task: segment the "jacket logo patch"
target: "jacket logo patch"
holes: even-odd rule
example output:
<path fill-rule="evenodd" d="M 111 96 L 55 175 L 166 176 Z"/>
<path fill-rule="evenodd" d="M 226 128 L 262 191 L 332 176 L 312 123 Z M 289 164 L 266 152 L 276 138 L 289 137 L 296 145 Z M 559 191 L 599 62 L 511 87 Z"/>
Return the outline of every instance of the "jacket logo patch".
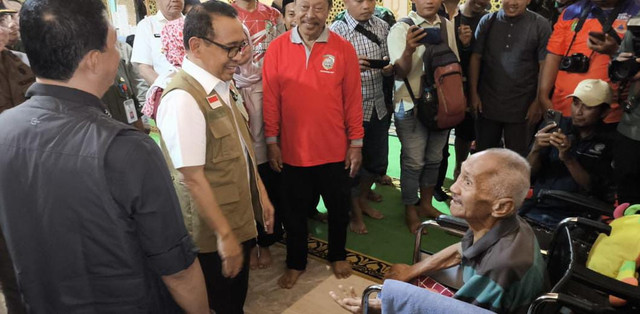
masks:
<path fill-rule="evenodd" d="M 588 152 L 596 155 L 601 155 L 606 146 L 602 143 L 597 143 L 599 144 L 595 144 Z"/>
<path fill-rule="evenodd" d="M 325 70 L 328 71 L 333 69 L 335 61 L 335 56 L 327 54 L 328 55 L 324 55 L 323 58 L 322 65 Z"/>

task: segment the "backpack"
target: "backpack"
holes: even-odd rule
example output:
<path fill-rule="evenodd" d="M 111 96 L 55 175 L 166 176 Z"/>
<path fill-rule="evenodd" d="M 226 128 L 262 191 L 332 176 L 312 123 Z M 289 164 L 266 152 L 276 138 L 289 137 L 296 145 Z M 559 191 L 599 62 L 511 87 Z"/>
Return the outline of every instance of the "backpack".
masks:
<path fill-rule="evenodd" d="M 441 31 L 442 43 L 435 45 L 425 45 L 426 49 L 423 58 L 425 72 L 421 78 L 421 87 L 423 91 L 420 98 L 416 98 L 407 78 L 403 80 L 414 103 L 415 113 L 419 121 L 427 128 L 431 130 L 443 130 L 453 128 L 464 119 L 467 103 L 463 88 L 463 72 L 458 59 L 449 46 L 445 18 L 438 16 L 441 20 Z M 409 17 L 398 20 L 411 26 L 416 24 Z"/>

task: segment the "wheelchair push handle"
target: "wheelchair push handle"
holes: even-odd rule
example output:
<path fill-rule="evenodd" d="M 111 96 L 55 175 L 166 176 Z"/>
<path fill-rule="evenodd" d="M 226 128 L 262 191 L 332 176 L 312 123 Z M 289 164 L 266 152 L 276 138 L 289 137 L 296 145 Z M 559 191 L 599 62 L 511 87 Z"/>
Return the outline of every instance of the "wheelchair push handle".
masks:
<path fill-rule="evenodd" d="M 362 306 L 363 314 L 367 314 L 368 313 L 369 303 L 369 298 L 372 293 L 380 293 L 382 289 L 383 285 L 370 285 L 363 291 L 362 300 Z"/>

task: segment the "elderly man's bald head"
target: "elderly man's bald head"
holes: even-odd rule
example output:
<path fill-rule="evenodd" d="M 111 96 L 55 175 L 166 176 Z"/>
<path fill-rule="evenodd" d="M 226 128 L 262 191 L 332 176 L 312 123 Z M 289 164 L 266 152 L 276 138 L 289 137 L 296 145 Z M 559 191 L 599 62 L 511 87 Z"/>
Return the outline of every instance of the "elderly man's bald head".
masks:
<path fill-rule="evenodd" d="M 463 164 L 461 174 L 451 187 L 452 197 L 450 208 L 453 215 L 471 221 L 475 220 L 482 221 L 492 217 L 497 218 L 512 215 L 522 204 L 528 191 L 530 183 L 530 166 L 526 160 L 514 152 L 506 149 L 490 149 L 470 156 Z"/>
<path fill-rule="evenodd" d="M 487 176 L 486 187 L 488 192 L 496 199 L 508 197 L 513 198 L 516 210 L 521 206 L 527 194 L 530 187 L 530 166 L 526 159 L 511 150 L 494 148 L 477 153 L 469 157 L 476 159 L 480 162 L 487 163 L 494 167 L 487 167 L 485 175 Z"/>

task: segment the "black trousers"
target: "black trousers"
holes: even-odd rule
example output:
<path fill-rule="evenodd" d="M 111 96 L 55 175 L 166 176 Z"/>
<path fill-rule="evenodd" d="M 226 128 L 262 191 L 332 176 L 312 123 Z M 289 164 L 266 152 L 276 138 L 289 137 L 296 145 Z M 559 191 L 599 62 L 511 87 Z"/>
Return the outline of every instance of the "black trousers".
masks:
<path fill-rule="evenodd" d="M 640 204 L 640 141 L 636 141 L 618 133 L 614 149 L 614 175 L 616 182 L 619 203 L 629 202 L 631 204 Z"/>
<path fill-rule="evenodd" d="M 480 115 L 476 121 L 476 148 L 478 152 L 491 148 L 499 147 L 501 140 L 504 134 L 504 140 L 505 148 L 512 150 L 526 158 L 529 152 L 531 142 L 534 132 L 534 128 L 528 125 L 527 121 L 520 123 L 505 123 L 484 118 Z"/>
<path fill-rule="evenodd" d="M 280 213 L 282 205 L 281 198 L 282 198 L 281 191 L 281 174 L 276 172 L 271 169 L 268 162 L 258 165 L 258 171 L 267 191 L 270 200 L 274 208 L 274 230 L 273 234 L 268 234 L 264 231 L 264 227 L 260 223 L 256 221 L 258 231 L 257 244 L 261 247 L 268 247 L 283 238 L 283 230 L 280 217 Z"/>
<path fill-rule="evenodd" d="M 344 169 L 344 162 L 339 162 L 310 167 L 296 167 L 285 164 L 282 173 L 284 195 L 283 200 L 284 204 L 281 216 L 287 233 L 287 253 L 286 264 L 289 269 L 302 270 L 306 268 L 307 260 L 308 244 L 307 240 L 308 236 L 307 215 L 310 209 L 317 205 L 316 196 L 318 192 L 322 196 L 328 211 L 328 225 L 329 229 L 328 240 L 328 260 L 332 262 L 346 259 L 346 249 L 345 251 L 347 227 L 349 220 L 350 198 L 350 179 L 348 171 Z"/>
<path fill-rule="evenodd" d="M 244 259 L 242 270 L 235 278 L 227 278 L 222 275 L 222 262 L 218 252 L 206 253 L 201 253 L 197 255 L 203 271 L 208 296 L 209 306 L 218 314 L 231 314 L 244 313 L 243 308 L 247 294 L 249 274 L 249 256 L 251 248 L 256 245 L 256 240 L 252 239 L 242 243 Z"/>

